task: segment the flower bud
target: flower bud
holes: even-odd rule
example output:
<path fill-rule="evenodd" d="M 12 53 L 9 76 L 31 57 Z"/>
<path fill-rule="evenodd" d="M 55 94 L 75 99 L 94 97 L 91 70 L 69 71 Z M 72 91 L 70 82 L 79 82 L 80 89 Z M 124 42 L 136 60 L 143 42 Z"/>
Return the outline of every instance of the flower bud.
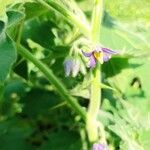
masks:
<path fill-rule="evenodd" d="M 76 77 L 78 73 L 80 70 L 80 62 L 77 56 L 73 61 L 72 72 L 72 76 L 75 77 Z"/>
<path fill-rule="evenodd" d="M 92 145 L 94 146 L 93 147 L 92 150 L 108 150 L 108 146 L 106 144 L 96 143 Z"/>
<path fill-rule="evenodd" d="M 65 75 L 68 76 L 71 74 L 73 66 L 73 58 L 71 57 L 67 57 L 64 62 Z"/>
<path fill-rule="evenodd" d="M 70 56 L 66 57 L 66 58 L 64 62 L 64 64 L 65 72 L 66 76 L 72 75 L 72 77 L 76 77 L 79 72 L 81 72 L 84 76 L 86 74 L 86 70 L 85 66 L 83 62 L 79 56 L 74 57 Z"/>
<path fill-rule="evenodd" d="M 87 73 L 85 65 L 81 59 L 80 61 L 80 72 L 84 75 Z"/>

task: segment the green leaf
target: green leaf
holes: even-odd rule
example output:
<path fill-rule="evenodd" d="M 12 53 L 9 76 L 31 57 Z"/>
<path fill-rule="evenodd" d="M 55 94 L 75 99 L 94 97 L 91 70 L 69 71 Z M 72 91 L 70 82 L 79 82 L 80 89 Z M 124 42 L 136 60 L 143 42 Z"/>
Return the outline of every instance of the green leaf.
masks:
<path fill-rule="evenodd" d="M 52 22 L 48 20 L 46 20 L 42 18 L 36 18 L 31 20 L 30 20 L 26 22 L 26 24 L 23 29 L 22 42 L 27 44 L 27 40 L 29 39 L 36 43 L 41 45 L 42 47 L 50 49 L 53 44 L 54 46 L 54 34 L 53 34 L 51 29 L 54 27 L 56 27 L 56 25 Z"/>
<path fill-rule="evenodd" d="M 1 3 L 0 8 L 0 16 L 3 16 L 4 15 L 6 10 L 6 6 L 8 2 L 3 0 L 1 0 L 0 3 Z"/>
<path fill-rule="evenodd" d="M 122 119 L 119 117 L 117 116 L 114 118 L 116 123 L 114 124 L 116 125 L 112 125 L 108 126 L 108 128 L 122 139 L 123 143 L 127 145 L 127 149 L 130 150 L 143 150 L 143 148 L 134 137 L 136 133 L 135 134 L 134 128 L 133 128 Z"/>
<path fill-rule="evenodd" d="M 118 19 L 127 21 L 130 21 L 130 25 L 132 20 L 134 23 L 137 19 L 138 20 L 142 21 L 142 25 L 143 24 L 143 20 L 146 21 L 146 19 L 149 23 L 150 11 L 149 7 L 150 5 L 150 1 L 148 0 L 135 0 L 133 1 L 129 0 L 123 1 L 117 0 L 113 1 L 115 0 L 106 0 L 106 10 L 108 10 L 112 15 Z"/>
<path fill-rule="evenodd" d="M 47 149 L 56 150 L 80 150 L 81 148 L 81 143 L 79 135 L 74 132 L 69 131 L 71 132 L 69 132 L 64 130 L 65 131 L 61 130 L 63 131 L 55 132 L 54 132 L 49 135 L 49 139 L 48 142 L 45 143 L 40 150 L 49 150 Z"/>
<path fill-rule="evenodd" d="M 4 82 L 7 76 L 8 75 L 13 64 L 16 60 L 16 56 L 17 58 L 15 47 L 12 41 L 7 35 L 3 35 L 0 39 L 0 83 Z"/>
<path fill-rule="evenodd" d="M 103 64 L 102 69 L 102 70 L 106 75 L 106 77 L 111 77 L 116 75 L 120 73 L 123 69 L 128 68 L 129 68 L 128 58 L 115 57 L 113 58 L 107 62 Z"/>
<path fill-rule="evenodd" d="M 0 95 L 1 93 L 2 92 L 2 101 L 1 110 L 1 114 L 3 114 L 6 118 L 11 116 L 11 117 L 15 115 L 16 113 L 20 113 L 22 110 L 22 104 L 19 103 L 20 98 L 24 96 L 26 94 L 27 88 L 29 89 L 25 83 L 21 78 L 12 78 L 14 79 L 10 79 L 6 81 L 4 85 L 2 90 L 4 91 L 1 91 L 0 90 Z"/>
<path fill-rule="evenodd" d="M 63 1 L 57 0 L 53 1 L 53 0 L 45 2 L 46 1 L 38 0 L 39 4 L 40 3 L 47 8 L 51 10 L 52 9 L 53 9 L 60 14 L 69 22 L 73 25 L 77 26 L 80 30 L 82 32 L 86 35 L 89 34 L 89 24 L 83 12 L 78 7 L 74 1 Z"/>
<path fill-rule="evenodd" d="M 2 33 L 4 33 L 8 19 L 7 15 L 5 14 L 2 16 L 0 16 L 0 35 L 1 37 Z"/>
<path fill-rule="evenodd" d="M 118 50 L 130 50 L 134 48 L 132 44 L 127 40 L 129 39 L 126 39 L 120 35 L 118 33 L 119 30 L 115 28 L 102 26 L 101 29 L 101 38 L 100 40 L 102 44 L 106 47 L 107 47 Z"/>
<path fill-rule="evenodd" d="M 150 84 L 149 80 L 150 74 L 149 65 L 150 67 L 150 58 L 143 58 L 139 59 L 138 60 L 136 59 L 131 62 L 137 62 L 142 64 L 141 66 L 136 68 L 134 71 L 135 76 L 138 77 L 141 83 L 141 86 L 144 92 L 145 97 L 149 98 L 150 96 L 150 89 L 149 91 Z"/>
<path fill-rule="evenodd" d="M 23 113 L 27 115 L 28 116 L 35 118 L 39 116 L 40 115 L 47 115 L 50 108 L 55 106 L 61 102 L 59 98 L 54 93 L 50 92 L 40 89 L 34 89 L 32 90 L 28 93 L 27 94 L 21 101 L 24 103 L 25 101 L 25 104 L 23 109 Z M 33 98 L 34 96 L 34 100 Z"/>
<path fill-rule="evenodd" d="M 5 24 L 4 22 L 0 20 L 0 36 L 4 30 Z"/>
<path fill-rule="evenodd" d="M 5 121 L 1 121 L 0 124 L 0 137 L 1 141 L 0 139 L 1 150 L 9 150 L 13 149 L 18 150 L 34 150 L 32 145 L 28 142 L 27 143 L 27 139 L 31 132 L 31 128 L 27 126 L 22 122 L 19 120 L 15 118 L 11 119 Z"/>
<path fill-rule="evenodd" d="M 19 97 L 19 98 L 25 95 L 26 92 L 28 87 L 26 83 L 25 83 L 23 79 L 19 78 L 15 78 L 8 80 L 5 85 L 5 90 L 4 95 L 5 99 L 10 99 L 12 96 L 12 94 L 17 94 L 15 95 Z"/>
<path fill-rule="evenodd" d="M 42 5 L 38 3 L 32 2 L 28 2 L 24 5 L 25 9 L 26 19 L 31 19 L 35 17 L 40 16 L 48 12 L 48 9 L 47 9 Z"/>
<path fill-rule="evenodd" d="M 4 91 L 4 85 L 2 84 L 0 84 L 0 103 L 3 97 Z"/>
<path fill-rule="evenodd" d="M 14 10 L 9 11 L 7 12 L 8 20 L 7 27 L 9 27 L 16 24 L 17 23 L 25 17 L 25 16 L 22 12 Z"/>
<path fill-rule="evenodd" d="M 102 70 L 105 74 L 106 76 L 109 80 L 110 85 L 115 88 L 120 90 L 120 91 L 124 92 L 126 91 L 128 86 L 130 86 L 130 83 L 132 79 L 133 75 L 132 76 L 133 72 L 132 74 L 133 71 L 130 66 L 128 60 L 128 58 L 115 57 L 113 58 L 109 61 L 108 62 L 103 64 L 102 69 Z M 127 77 L 128 75 L 128 79 Z"/>
<path fill-rule="evenodd" d="M 145 130 L 141 132 L 139 136 L 139 140 L 142 145 L 143 145 L 144 149 L 145 150 L 149 150 L 150 146 L 150 130 Z"/>

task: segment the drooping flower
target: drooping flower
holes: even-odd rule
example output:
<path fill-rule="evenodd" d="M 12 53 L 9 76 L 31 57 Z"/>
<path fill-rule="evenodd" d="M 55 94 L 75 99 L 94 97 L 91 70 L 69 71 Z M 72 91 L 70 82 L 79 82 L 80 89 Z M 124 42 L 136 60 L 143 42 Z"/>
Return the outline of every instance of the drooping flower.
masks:
<path fill-rule="evenodd" d="M 108 150 L 108 148 L 106 144 L 95 143 L 94 145 L 93 143 L 93 147 L 92 150 Z"/>
<path fill-rule="evenodd" d="M 71 76 L 76 77 L 79 72 L 81 72 L 84 76 L 86 73 L 86 69 L 83 63 L 80 58 L 81 57 L 73 57 L 69 56 L 65 59 L 64 63 L 64 67 L 66 76 L 68 76 L 73 75 Z"/>
<path fill-rule="evenodd" d="M 95 49 L 90 52 L 87 53 L 87 52 L 82 51 L 82 52 L 84 56 L 89 58 L 89 66 L 87 67 L 94 68 L 98 60 L 102 65 L 102 63 L 107 61 L 112 57 L 110 56 L 115 55 L 119 53 L 115 51 L 108 48 L 104 48 L 104 47 L 97 46 Z"/>
<path fill-rule="evenodd" d="M 69 57 L 65 59 L 64 63 L 64 67 L 66 76 L 69 76 L 71 74 L 73 66 L 73 59 L 70 57 Z"/>

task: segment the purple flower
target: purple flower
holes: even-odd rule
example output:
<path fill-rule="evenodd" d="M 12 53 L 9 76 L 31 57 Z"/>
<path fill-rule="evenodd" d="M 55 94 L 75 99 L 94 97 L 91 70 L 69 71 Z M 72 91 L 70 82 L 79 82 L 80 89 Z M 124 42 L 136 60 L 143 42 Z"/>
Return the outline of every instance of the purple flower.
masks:
<path fill-rule="evenodd" d="M 111 57 L 113 55 L 118 54 L 118 52 L 111 50 L 111 49 L 98 46 L 95 48 L 95 49 L 88 53 L 83 51 L 82 52 L 85 57 L 89 57 L 89 67 L 91 68 L 95 67 L 97 61 L 98 61 L 102 64 L 104 62 L 108 61 Z"/>
<path fill-rule="evenodd" d="M 71 76 L 76 77 L 79 72 L 81 72 L 84 76 L 86 73 L 86 69 L 83 63 L 79 57 L 72 57 L 70 56 L 66 58 L 64 62 L 64 67 L 66 76 L 73 75 Z"/>
<path fill-rule="evenodd" d="M 64 67 L 66 76 L 69 76 L 71 73 L 73 68 L 73 64 L 74 64 L 73 60 L 70 56 L 70 59 L 69 57 L 65 59 L 64 63 Z"/>
<path fill-rule="evenodd" d="M 93 143 L 93 147 L 92 150 L 108 150 L 108 148 L 106 144 L 95 143 L 94 145 Z"/>

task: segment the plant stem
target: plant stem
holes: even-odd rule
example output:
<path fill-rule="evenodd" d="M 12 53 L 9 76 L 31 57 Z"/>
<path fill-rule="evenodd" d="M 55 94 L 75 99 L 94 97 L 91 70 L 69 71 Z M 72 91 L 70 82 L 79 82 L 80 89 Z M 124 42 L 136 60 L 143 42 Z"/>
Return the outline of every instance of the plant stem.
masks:
<path fill-rule="evenodd" d="M 90 142 L 94 142 L 97 141 L 99 136 L 98 131 L 98 126 L 99 126 L 97 121 L 97 117 L 99 110 L 101 102 L 101 88 L 99 85 L 101 81 L 101 76 L 100 65 L 99 62 L 94 70 L 93 68 L 91 75 L 91 79 L 92 83 L 91 84 L 91 94 L 89 106 L 87 116 L 87 130 Z M 95 45 L 99 43 L 100 37 L 100 28 L 102 20 L 103 12 L 103 0 L 95 0 L 94 3 L 94 8 L 92 18 L 91 36 L 91 39 L 92 41 Z"/>
<path fill-rule="evenodd" d="M 66 100 L 69 105 L 74 109 L 76 113 L 80 115 L 80 117 L 84 120 L 86 120 L 86 113 L 82 107 L 78 104 L 77 99 L 73 98 L 69 93 L 67 89 L 65 87 L 61 82 L 48 67 L 39 60 L 34 57 L 27 49 L 20 45 L 18 47 L 18 52 L 26 59 L 32 62 L 47 78 L 54 87 L 56 90 L 64 100 Z"/>
<path fill-rule="evenodd" d="M 103 13 L 103 6 L 104 0 L 94 0 L 94 7 L 95 7 L 93 11 L 92 17 L 92 21 L 91 34 L 92 41 L 97 44 L 98 42 L 99 44 L 100 38 L 100 29 L 102 21 Z"/>
<path fill-rule="evenodd" d="M 51 9 L 49 10 L 53 9 L 63 16 L 67 21 L 73 25 L 75 25 L 79 28 L 81 32 L 88 36 L 89 36 L 89 33 L 90 29 L 89 25 L 87 21 L 85 22 L 78 17 L 73 14 L 72 12 L 65 8 L 57 2 L 52 0 L 50 0 L 47 2 L 46 2 L 43 0 L 36 0 L 48 9 Z"/>

